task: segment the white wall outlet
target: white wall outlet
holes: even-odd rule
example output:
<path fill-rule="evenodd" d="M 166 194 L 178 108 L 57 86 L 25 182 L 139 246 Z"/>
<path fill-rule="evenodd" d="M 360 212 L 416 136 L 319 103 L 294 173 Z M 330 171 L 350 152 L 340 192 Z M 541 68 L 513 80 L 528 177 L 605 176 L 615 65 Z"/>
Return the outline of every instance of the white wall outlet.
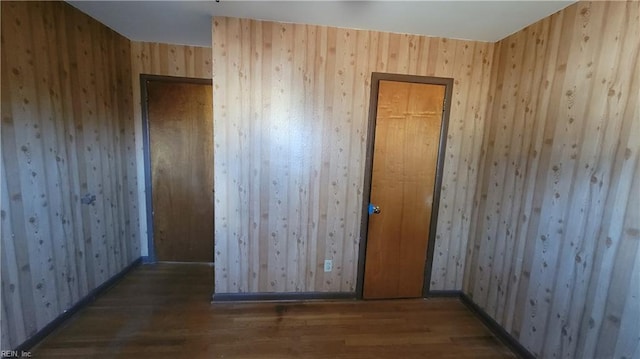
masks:
<path fill-rule="evenodd" d="M 324 272 L 331 272 L 333 267 L 332 260 L 328 259 L 327 258 L 324 262 Z"/>

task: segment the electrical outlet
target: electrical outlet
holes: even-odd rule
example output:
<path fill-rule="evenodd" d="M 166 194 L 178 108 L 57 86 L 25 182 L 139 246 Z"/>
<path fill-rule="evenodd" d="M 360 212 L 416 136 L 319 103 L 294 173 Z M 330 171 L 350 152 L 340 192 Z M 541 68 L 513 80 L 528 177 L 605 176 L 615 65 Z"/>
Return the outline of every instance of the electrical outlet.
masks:
<path fill-rule="evenodd" d="M 331 272 L 332 270 L 332 260 L 328 259 L 324 261 L 324 272 Z"/>

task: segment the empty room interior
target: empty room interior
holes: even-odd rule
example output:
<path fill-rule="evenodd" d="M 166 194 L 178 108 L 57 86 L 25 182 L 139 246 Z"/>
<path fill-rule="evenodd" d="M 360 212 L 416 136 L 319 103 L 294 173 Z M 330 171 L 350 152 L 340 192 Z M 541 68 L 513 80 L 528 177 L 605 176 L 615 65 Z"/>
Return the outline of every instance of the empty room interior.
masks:
<path fill-rule="evenodd" d="M 267 1 L 1 1 L 1 358 L 517 358 L 640 359 L 640 1 Z"/>

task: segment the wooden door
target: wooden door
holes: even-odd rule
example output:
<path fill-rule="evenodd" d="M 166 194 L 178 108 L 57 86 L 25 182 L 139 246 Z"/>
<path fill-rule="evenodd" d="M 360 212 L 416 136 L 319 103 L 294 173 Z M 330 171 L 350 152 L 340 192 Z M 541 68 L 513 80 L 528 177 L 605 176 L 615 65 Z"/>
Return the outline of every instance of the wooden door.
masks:
<path fill-rule="evenodd" d="M 379 84 L 372 173 L 370 202 L 380 207 L 380 213 L 370 215 L 367 234 L 363 298 L 405 298 L 422 296 L 427 248 L 434 191 L 445 91 L 445 85 L 437 85 L 381 80 Z"/>
<path fill-rule="evenodd" d="M 149 131 L 152 190 L 153 236 L 156 259 L 160 261 L 205 262 L 213 262 L 213 147 L 212 84 L 187 83 L 168 81 L 147 81 L 147 104 Z"/>

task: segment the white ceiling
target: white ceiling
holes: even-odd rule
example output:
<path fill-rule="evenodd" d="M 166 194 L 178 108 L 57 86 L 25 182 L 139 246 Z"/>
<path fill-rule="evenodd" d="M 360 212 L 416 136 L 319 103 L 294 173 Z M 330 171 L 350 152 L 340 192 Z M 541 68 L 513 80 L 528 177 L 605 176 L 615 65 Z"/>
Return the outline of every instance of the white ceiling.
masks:
<path fill-rule="evenodd" d="M 253 1 L 227 0 L 191 1 L 180 0 L 176 1 L 67 1 L 72 5 L 130 39 L 136 41 L 160 42 L 211 47 L 211 16 L 225 16 L 342 27 L 472 40 L 495 42 L 575 2 L 566 0 L 540 1 L 515 0 L 509 1 L 286 1 Z"/>

